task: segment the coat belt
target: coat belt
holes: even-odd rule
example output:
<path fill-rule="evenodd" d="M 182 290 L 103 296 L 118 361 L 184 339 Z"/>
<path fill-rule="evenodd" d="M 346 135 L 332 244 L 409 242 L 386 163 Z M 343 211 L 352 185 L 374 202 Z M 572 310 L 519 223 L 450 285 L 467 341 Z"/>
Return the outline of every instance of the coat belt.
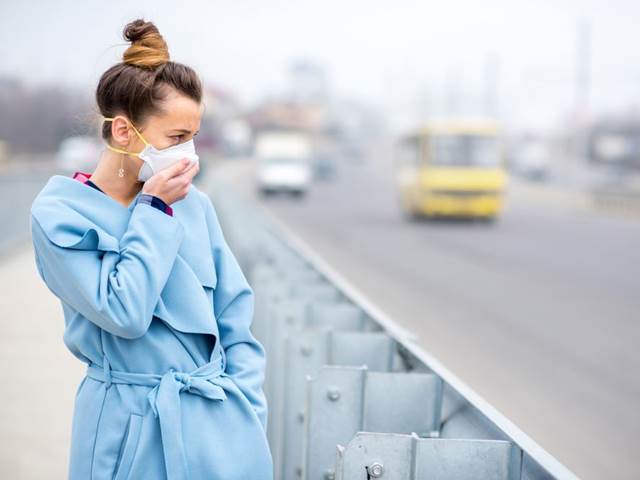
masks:
<path fill-rule="evenodd" d="M 185 453 L 182 432 L 180 393 L 184 392 L 198 395 L 211 400 L 223 400 L 227 398 L 224 389 L 232 390 L 231 381 L 224 370 L 221 356 L 217 356 L 216 360 L 207 363 L 188 373 L 176 371 L 172 368 L 162 375 L 156 374 L 136 373 L 112 370 L 108 359 L 104 355 L 102 367 L 91 363 L 87 369 L 87 376 L 105 383 L 107 389 L 113 384 L 125 384 L 152 387 L 147 396 L 148 401 L 155 417 L 159 419 L 162 439 L 163 451 L 167 473 L 167 480 L 188 480 L 188 466 Z"/>

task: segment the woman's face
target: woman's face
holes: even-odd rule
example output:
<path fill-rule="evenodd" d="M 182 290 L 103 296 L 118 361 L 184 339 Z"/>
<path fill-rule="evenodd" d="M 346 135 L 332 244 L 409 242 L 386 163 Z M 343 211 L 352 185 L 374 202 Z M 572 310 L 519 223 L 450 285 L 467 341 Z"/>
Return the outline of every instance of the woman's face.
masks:
<path fill-rule="evenodd" d="M 188 141 L 198 134 L 202 115 L 202 105 L 171 88 L 161 105 L 161 111 L 147 117 L 141 125 L 136 125 L 136 127 L 145 140 L 157 149 L 162 149 Z M 143 150 L 145 146 L 144 142 L 131 129 L 130 144 L 128 150 L 132 152 L 138 152 Z"/>
<path fill-rule="evenodd" d="M 145 140 L 159 150 L 188 141 L 194 137 L 199 132 L 203 105 L 180 93 L 171 87 L 160 107 L 159 111 L 145 118 L 141 123 L 134 126 Z M 132 153 L 138 153 L 144 150 L 146 145 L 133 129 L 130 122 L 125 116 L 116 115 L 112 123 L 112 142 L 116 147 Z M 129 161 L 138 169 L 142 166 L 143 160 L 134 155 L 128 155 Z"/>

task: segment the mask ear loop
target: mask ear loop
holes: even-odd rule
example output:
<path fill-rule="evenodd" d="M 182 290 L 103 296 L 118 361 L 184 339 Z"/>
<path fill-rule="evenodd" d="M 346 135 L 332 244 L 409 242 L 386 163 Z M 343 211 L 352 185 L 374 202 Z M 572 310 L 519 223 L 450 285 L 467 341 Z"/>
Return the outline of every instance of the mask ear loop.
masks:
<path fill-rule="evenodd" d="M 118 171 L 118 175 L 121 179 L 126 174 L 123 167 L 124 155 L 130 155 L 139 156 L 139 153 L 132 153 L 125 150 L 120 149 L 113 147 L 106 141 L 106 147 L 111 150 L 115 152 L 123 154 L 121 158 L 121 163 L 120 167 Z M 145 146 L 149 146 L 149 144 L 140 133 L 132 123 L 129 120 L 128 122 L 141 140 L 145 145 Z M 103 121 L 112 121 L 116 119 L 113 117 L 103 117 Z"/>

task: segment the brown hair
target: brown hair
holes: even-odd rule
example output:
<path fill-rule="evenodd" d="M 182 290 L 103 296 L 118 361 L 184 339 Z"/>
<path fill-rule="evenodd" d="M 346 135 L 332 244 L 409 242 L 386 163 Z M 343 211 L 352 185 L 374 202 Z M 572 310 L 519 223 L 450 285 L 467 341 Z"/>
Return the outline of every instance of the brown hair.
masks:
<path fill-rule="evenodd" d="M 199 77 L 191 67 L 170 60 L 167 44 L 153 23 L 138 19 L 129 23 L 124 27 L 123 37 L 132 43 L 123 54 L 123 61 L 106 70 L 99 80 L 96 92 L 96 101 L 101 114 L 107 118 L 120 114 L 126 115 L 136 127 L 149 115 L 161 111 L 161 103 L 166 97 L 170 87 L 199 103 L 202 98 L 202 87 Z M 102 129 L 102 137 L 107 140 L 111 138 L 111 123 L 104 123 Z"/>

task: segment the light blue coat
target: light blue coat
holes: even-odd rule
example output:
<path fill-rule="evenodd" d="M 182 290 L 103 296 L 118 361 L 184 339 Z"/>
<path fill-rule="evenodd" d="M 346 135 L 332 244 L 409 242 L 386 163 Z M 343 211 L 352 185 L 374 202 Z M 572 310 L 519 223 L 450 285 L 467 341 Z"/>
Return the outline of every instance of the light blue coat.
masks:
<path fill-rule="evenodd" d="M 250 332 L 254 306 L 254 294 L 224 238 L 214 207 L 209 197 L 192 184 L 186 198 L 173 204 L 173 217 L 149 205 L 132 202 L 128 208 L 107 195 L 69 176 L 52 175 L 31 206 L 31 228 L 38 272 L 51 291 L 61 300 L 65 319 L 64 343 L 75 356 L 87 365 L 87 372 L 76 392 L 68 478 L 75 480 L 167 479 L 172 480 L 272 480 L 272 459 L 266 437 L 267 404 L 262 388 L 266 363 L 264 348 Z"/>

